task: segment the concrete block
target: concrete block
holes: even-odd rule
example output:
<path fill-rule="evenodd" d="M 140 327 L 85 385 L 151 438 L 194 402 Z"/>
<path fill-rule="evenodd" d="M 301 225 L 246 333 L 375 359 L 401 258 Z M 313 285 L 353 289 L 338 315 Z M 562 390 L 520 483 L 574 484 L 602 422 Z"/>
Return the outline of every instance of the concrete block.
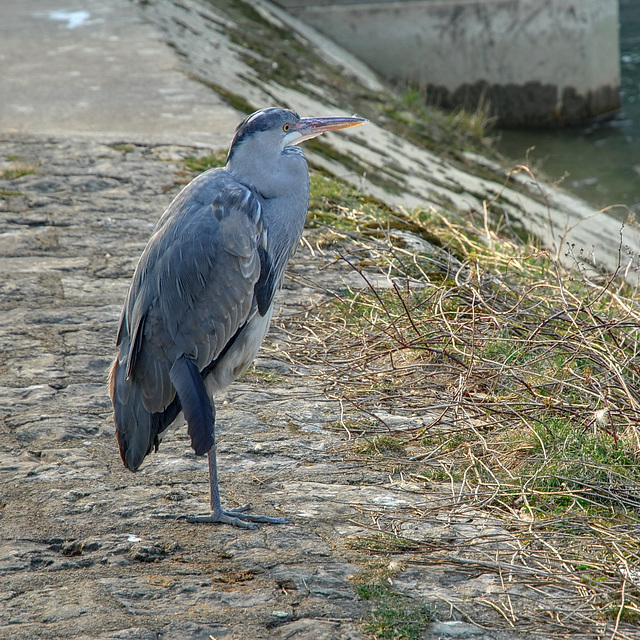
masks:
<path fill-rule="evenodd" d="M 613 114 L 620 106 L 618 0 L 422 0 L 407 2 L 332 0 L 275 0 L 296 16 L 330 37 L 392 82 L 420 87 L 425 91 L 428 101 L 448 108 L 487 109 L 505 126 L 549 126 L 570 125 Z"/>

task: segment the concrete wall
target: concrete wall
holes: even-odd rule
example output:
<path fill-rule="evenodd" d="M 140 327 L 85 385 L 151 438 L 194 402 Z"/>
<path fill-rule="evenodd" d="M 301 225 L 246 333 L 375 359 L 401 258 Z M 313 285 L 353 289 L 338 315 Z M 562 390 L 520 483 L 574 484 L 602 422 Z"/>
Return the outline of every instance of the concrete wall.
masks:
<path fill-rule="evenodd" d="M 448 107 L 464 106 L 471 110 L 483 99 L 505 125 L 548 126 L 574 124 L 614 112 L 620 105 L 619 84 L 618 0 L 418 0 L 399 2 L 376 0 L 275 0 L 279 4 L 359 57 L 387 79 L 426 88 L 429 101 Z"/>

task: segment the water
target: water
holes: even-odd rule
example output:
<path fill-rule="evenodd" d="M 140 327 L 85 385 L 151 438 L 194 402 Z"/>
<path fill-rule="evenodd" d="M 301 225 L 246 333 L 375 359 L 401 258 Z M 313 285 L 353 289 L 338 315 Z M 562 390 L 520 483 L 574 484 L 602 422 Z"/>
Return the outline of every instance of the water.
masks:
<path fill-rule="evenodd" d="M 507 157 L 522 161 L 528 148 L 535 147 L 530 153 L 529 160 L 533 168 L 539 167 L 550 180 L 555 181 L 562 179 L 561 187 L 579 196 L 601 209 L 616 204 L 624 206 L 611 209 L 610 214 L 624 220 L 631 209 L 640 219 L 640 0 L 620 0 L 621 86 L 622 110 L 613 120 L 580 128 L 557 131 L 501 131 L 498 149 Z"/>

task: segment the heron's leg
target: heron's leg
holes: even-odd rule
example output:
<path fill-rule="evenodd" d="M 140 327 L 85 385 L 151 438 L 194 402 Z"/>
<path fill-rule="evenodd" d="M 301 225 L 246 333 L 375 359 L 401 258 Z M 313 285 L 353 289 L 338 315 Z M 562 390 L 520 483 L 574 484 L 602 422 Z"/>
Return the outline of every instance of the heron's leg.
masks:
<path fill-rule="evenodd" d="M 216 448 L 214 436 L 214 443 L 208 453 L 208 457 L 210 488 L 210 499 L 211 511 L 208 516 L 186 516 L 187 522 L 206 523 L 225 523 L 243 528 L 254 529 L 258 528 L 258 523 L 285 524 L 292 521 L 286 518 L 276 518 L 272 517 L 246 514 L 245 511 L 249 509 L 249 504 L 233 509 L 226 510 L 222 509 L 219 492 L 218 481 Z"/>

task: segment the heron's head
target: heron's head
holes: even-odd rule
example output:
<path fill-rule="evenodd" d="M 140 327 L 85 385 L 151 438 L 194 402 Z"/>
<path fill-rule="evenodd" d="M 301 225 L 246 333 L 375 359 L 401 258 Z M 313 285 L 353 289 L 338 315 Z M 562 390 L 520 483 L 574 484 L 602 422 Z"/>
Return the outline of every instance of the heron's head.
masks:
<path fill-rule="evenodd" d="M 246 118 L 237 128 L 227 158 L 228 166 L 236 165 L 273 162 L 288 147 L 298 144 L 328 131 L 342 129 L 365 123 L 365 119 L 353 117 L 316 117 L 302 118 L 294 111 L 278 108 L 268 108 L 257 111 Z"/>

